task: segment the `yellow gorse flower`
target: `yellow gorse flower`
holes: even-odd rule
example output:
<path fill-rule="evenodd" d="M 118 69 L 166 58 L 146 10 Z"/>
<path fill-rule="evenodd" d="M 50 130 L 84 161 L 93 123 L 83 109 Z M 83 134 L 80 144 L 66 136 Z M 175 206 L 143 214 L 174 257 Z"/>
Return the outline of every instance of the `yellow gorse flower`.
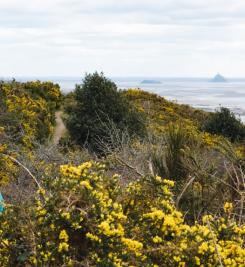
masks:
<path fill-rule="evenodd" d="M 224 209 L 225 213 L 230 213 L 231 212 L 233 208 L 233 204 L 228 202 L 227 201 L 224 205 Z"/>
<path fill-rule="evenodd" d="M 63 242 L 68 242 L 69 238 L 68 234 L 67 234 L 66 230 L 62 230 L 59 235 L 59 239 L 65 241 Z"/>

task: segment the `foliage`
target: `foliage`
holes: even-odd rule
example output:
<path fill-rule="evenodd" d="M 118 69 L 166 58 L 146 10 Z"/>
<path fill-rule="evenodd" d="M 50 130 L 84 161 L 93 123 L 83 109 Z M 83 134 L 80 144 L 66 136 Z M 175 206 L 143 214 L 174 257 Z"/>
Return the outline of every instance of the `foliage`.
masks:
<path fill-rule="evenodd" d="M 62 102 L 63 98 L 59 85 L 51 82 L 47 82 L 35 81 L 33 82 L 27 82 L 23 84 L 23 86 L 28 93 L 35 99 L 41 98 L 45 100 L 48 104 L 50 110 L 54 111 L 59 108 Z"/>
<path fill-rule="evenodd" d="M 107 158 L 110 163 L 110 168 L 118 171 L 127 180 L 131 175 L 143 176 L 149 174 L 159 175 L 163 177 L 169 177 L 177 182 L 174 189 L 176 203 L 181 210 L 186 214 L 186 218 L 192 223 L 200 218 L 207 213 L 216 214 L 220 212 L 221 207 L 220 203 L 227 201 L 239 204 L 240 208 L 236 213 L 236 217 L 239 218 L 239 214 L 244 212 L 243 208 L 243 196 L 245 180 L 244 171 L 245 162 L 244 157 L 229 141 L 221 137 L 201 132 L 195 127 L 177 122 L 165 128 L 165 132 L 159 136 L 151 136 L 146 140 L 131 141 L 125 138 L 121 140 L 120 149 L 113 152 Z"/>
<path fill-rule="evenodd" d="M 54 121 L 54 117 L 55 107 L 58 106 L 61 100 L 61 94 L 58 86 L 51 83 L 31 82 L 25 83 L 21 83 L 14 81 L 10 82 L 0 82 L 0 126 L 4 126 L 6 134 L 10 137 L 11 142 L 20 143 L 27 147 L 31 148 L 35 141 L 44 141 L 52 132 L 52 128 Z"/>
<path fill-rule="evenodd" d="M 118 92 L 115 85 L 101 74 L 87 75 L 83 86 L 78 86 L 76 92 L 68 95 L 63 100 L 58 87 L 50 83 L 33 82 L 29 83 L 2 82 L 0 89 L 0 175 L 1 191 L 5 200 L 5 211 L 0 216 L 0 266 L 130 266 L 164 266 L 243 266 L 245 254 L 244 249 L 245 228 L 244 223 L 245 159 L 244 145 L 240 143 L 231 143 L 227 138 L 202 131 L 202 125 L 210 114 L 168 101 L 161 97 L 135 89 Z M 90 127 L 94 135 L 89 143 L 105 155 L 99 161 L 96 154 L 64 142 L 64 146 L 46 142 L 52 132 L 55 108 L 60 108 L 62 102 L 68 112 L 67 119 Z M 147 122 L 147 134 L 142 138 L 135 138 L 134 128 L 141 119 L 142 113 Z M 84 112 L 85 108 L 88 112 L 91 122 Z M 144 132 L 140 127 L 139 135 Z M 133 124 L 134 115 L 137 123 Z M 98 134 L 103 134 L 98 141 Z"/>
<path fill-rule="evenodd" d="M 7 149 L 8 147 L 6 143 L 6 135 L 3 127 L 0 127 L 0 185 L 3 185 L 8 183 L 9 181 L 9 176 L 13 176 L 16 171 L 16 169 L 12 161 L 7 157 L 6 156 Z"/>
<path fill-rule="evenodd" d="M 34 203 L 21 203 L 17 206 L 8 206 L 5 212 L 0 217 L 1 222 L 0 237 L 0 252 L 1 266 L 86 266 L 191 266 L 243 266 L 245 253 L 244 244 L 245 227 L 236 224 L 232 217 L 233 205 L 225 202 L 223 217 L 204 216 L 202 222 L 190 226 L 185 223 L 182 213 L 177 210 L 173 203 L 173 196 L 170 190 L 173 186 L 174 182 L 159 177 L 147 176 L 126 185 L 122 185 L 120 175 L 107 176 L 104 164 L 89 161 L 78 166 L 64 165 L 60 166 L 60 176 L 48 180 L 37 192 Z"/>
<path fill-rule="evenodd" d="M 232 142 L 245 140 L 245 127 L 242 122 L 238 119 L 236 118 L 235 114 L 231 112 L 228 108 L 221 107 L 220 110 L 217 111 L 211 115 L 204 125 L 204 130 L 212 134 L 215 134 L 222 135 L 230 139 Z"/>
<path fill-rule="evenodd" d="M 136 135 L 142 135 L 144 132 L 144 126 L 140 114 L 134 109 L 117 89 L 116 85 L 102 74 L 95 73 L 86 75 L 86 76 L 82 85 L 77 85 L 75 92 L 75 98 L 76 102 L 66 108 L 66 111 L 68 115 L 67 120 L 67 126 L 73 139 L 76 140 L 78 144 L 83 145 L 87 143 L 92 150 L 97 151 L 99 150 L 98 141 L 106 142 L 109 138 L 108 133 L 108 125 L 112 124 L 117 128 L 122 130 L 126 129 L 131 136 Z"/>
<path fill-rule="evenodd" d="M 143 91 L 139 89 L 130 89 L 122 92 L 125 96 L 131 103 L 135 105 L 137 109 L 145 114 L 149 122 L 148 125 L 149 125 L 148 130 L 157 134 L 165 132 L 164 126 L 168 125 L 169 123 L 173 123 L 181 121 L 183 123 L 190 124 L 200 128 L 207 116 L 207 113 L 200 110 L 194 109 L 187 105 L 182 105 L 166 100 L 165 98 L 149 92 Z"/>
<path fill-rule="evenodd" d="M 169 177 L 174 180 L 178 180 L 182 179 L 186 177 L 186 172 L 185 167 L 183 163 L 183 152 L 185 147 L 188 143 L 189 137 L 183 125 L 177 123 L 175 124 L 170 124 L 166 130 L 166 133 L 164 143 L 164 147 L 160 146 L 157 146 L 156 152 L 152 154 L 152 161 L 155 172 L 164 177 Z"/>
<path fill-rule="evenodd" d="M 58 86 L 48 82 L 42 83 L 38 81 L 34 82 L 20 83 L 13 80 L 12 82 L 0 82 L 0 163 L 0 184 L 5 185 L 12 180 L 21 178 L 21 173 L 14 162 L 20 152 L 23 151 L 28 155 L 38 142 L 46 142 L 47 138 L 52 134 L 55 115 L 55 110 L 59 105 L 62 99 L 61 93 Z"/>

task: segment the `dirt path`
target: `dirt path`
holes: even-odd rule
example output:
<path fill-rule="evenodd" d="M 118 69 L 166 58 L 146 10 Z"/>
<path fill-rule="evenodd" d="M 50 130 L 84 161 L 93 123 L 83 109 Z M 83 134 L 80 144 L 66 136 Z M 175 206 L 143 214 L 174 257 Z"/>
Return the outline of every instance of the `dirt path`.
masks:
<path fill-rule="evenodd" d="M 62 118 L 62 113 L 64 112 L 60 111 L 57 111 L 55 114 L 56 120 L 56 124 L 53 137 L 53 143 L 56 145 L 58 145 L 61 138 L 65 135 L 66 131 L 67 131 L 63 121 Z"/>

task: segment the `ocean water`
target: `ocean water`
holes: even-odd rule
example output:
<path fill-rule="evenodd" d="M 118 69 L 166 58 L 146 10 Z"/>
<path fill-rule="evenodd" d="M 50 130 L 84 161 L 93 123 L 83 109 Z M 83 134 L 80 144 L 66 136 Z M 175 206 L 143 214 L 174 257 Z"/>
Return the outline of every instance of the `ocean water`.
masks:
<path fill-rule="evenodd" d="M 152 78 L 142 77 L 112 77 L 111 79 L 115 82 L 120 89 L 136 88 L 140 88 L 147 91 L 152 92 L 164 97 L 169 100 L 179 103 L 188 104 L 194 107 L 209 111 L 213 111 L 221 106 L 230 108 L 244 123 L 245 121 L 245 79 L 227 79 L 227 82 L 223 83 L 214 83 L 210 82 L 210 78 L 166 78 L 156 77 Z M 59 84 L 63 92 L 67 93 L 74 90 L 76 84 L 82 84 L 82 77 L 19 77 L 15 80 L 23 81 L 39 79 L 40 80 L 45 81 L 49 80 Z M 143 84 L 142 81 L 148 79 L 161 82 L 160 83 L 150 84 Z"/>
<path fill-rule="evenodd" d="M 120 88 L 128 88 L 135 87 L 140 88 L 144 90 L 152 92 L 164 97 L 169 100 L 184 104 L 188 104 L 196 108 L 199 108 L 208 111 L 213 111 L 221 107 L 226 107 L 230 109 L 245 123 L 245 79 L 231 79 L 224 83 L 216 83 L 210 82 L 210 79 L 206 78 L 207 79 L 188 78 L 190 79 L 173 78 L 169 79 L 165 78 L 166 79 L 153 79 L 161 82 L 161 84 L 142 84 L 141 81 L 143 80 L 132 81 L 128 81 L 118 80 L 117 83 Z"/>

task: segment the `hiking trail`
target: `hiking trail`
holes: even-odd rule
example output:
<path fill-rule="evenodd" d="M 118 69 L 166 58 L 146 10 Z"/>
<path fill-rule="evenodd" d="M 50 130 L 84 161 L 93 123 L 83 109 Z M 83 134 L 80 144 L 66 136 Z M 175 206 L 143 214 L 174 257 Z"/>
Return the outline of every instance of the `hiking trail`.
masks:
<path fill-rule="evenodd" d="M 67 130 L 62 119 L 62 115 L 63 113 L 62 111 L 58 111 L 55 113 L 55 117 L 56 125 L 54 131 L 53 139 L 53 143 L 56 145 L 58 145 L 60 140 L 65 134 Z"/>

